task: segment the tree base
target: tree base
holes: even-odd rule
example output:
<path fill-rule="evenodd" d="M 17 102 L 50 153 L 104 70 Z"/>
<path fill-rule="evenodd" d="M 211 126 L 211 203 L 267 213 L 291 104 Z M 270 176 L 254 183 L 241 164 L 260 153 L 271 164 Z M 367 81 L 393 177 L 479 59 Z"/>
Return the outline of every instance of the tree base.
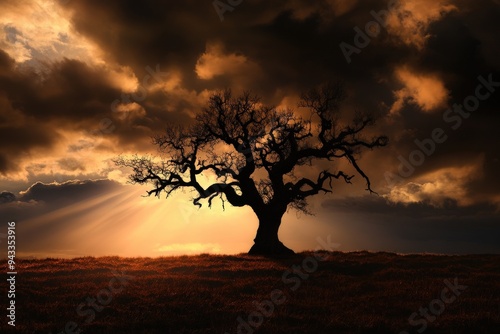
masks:
<path fill-rule="evenodd" d="M 281 242 L 277 242 L 272 244 L 255 243 L 251 248 L 248 253 L 249 255 L 262 256 L 273 258 L 286 258 L 295 255 L 295 252 L 291 249 L 285 246 Z"/>

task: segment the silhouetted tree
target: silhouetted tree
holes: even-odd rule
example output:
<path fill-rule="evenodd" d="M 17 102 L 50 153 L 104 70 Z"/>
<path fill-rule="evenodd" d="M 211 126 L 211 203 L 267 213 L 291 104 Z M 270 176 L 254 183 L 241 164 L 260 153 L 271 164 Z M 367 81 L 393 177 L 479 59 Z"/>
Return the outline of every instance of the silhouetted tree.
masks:
<path fill-rule="evenodd" d="M 289 110 L 282 110 L 262 105 L 259 100 L 248 92 L 235 99 L 229 90 L 214 94 L 209 99 L 208 106 L 197 115 L 193 124 L 189 126 L 168 126 L 164 134 L 152 138 L 154 143 L 158 146 L 161 160 L 149 157 L 119 158 L 116 163 L 133 169 L 130 179 L 133 184 L 151 184 L 155 187 L 146 194 L 159 196 L 164 191 L 167 197 L 180 188 L 190 188 L 197 193 L 192 203 L 201 207 L 201 200 L 206 199 L 210 208 L 214 198 L 220 197 L 223 206 L 226 201 L 236 207 L 250 206 L 258 217 L 259 223 L 257 233 L 249 253 L 268 256 L 285 256 L 295 253 L 279 241 L 278 232 L 282 217 L 289 207 L 309 214 L 306 198 L 322 192 L 331 193 L 333 179 L 340 179 L 350 184 L 353 176 L 341 171 L 322 170 L 316 177 L 310 178 L 298 175 L 297 166 L 311 165 L 320 160 L 332 161 L 336 159 L 346 159 L 366 182 L 368 192 L 373 192 L 368 177 L 359 166 L 357 160 L 362 149 L 369 149 L 387 145 L 387 137 L 380 135 L 367 140 L 359 135 L 365 128 L 374 123 L 371 117 L 358 115 L 348 124 L 341 123 L 339 115 L 340 104 L 344 99 L 344 92 L 340 83 L 315 89 L 303 95 L 299 106 L 307 108 L 311 116 L 306 119 Z M 206 188 L 200 184 L 200 174 L 211 172 L 217 180 Z"/>

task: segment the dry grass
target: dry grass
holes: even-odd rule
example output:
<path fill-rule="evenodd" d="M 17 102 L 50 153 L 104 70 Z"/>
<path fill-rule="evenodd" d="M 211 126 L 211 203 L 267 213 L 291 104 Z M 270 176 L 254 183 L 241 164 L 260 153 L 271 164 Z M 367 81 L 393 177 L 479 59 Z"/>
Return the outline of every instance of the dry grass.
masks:
<path fill-rule="evenodd" d="M 445 279 L 452 281 L 457 277 L 460 284 L 469 286 L 454 302 L 450 303 L 436 320 L 429 323 L 425 333 L 497 333 L 500 326 L 500 255 L 443 256 L 423 255 L 402 256 L 388 253 L 355 252 L 351 253 L 333 252 L 306 280 L 292 273 L 287 278 L 296 277 L 295 281 L 285 282 L 281 276 L 294 265 L 301 265 L 303 259 L 314 254 L 305 252 L 286 260 L 272 260 L 245 256 L 216 256 L 210 255 L 150 258 L 89 257 L 66 260 L 56 259 L 19 260 L 16 297 L 17 310 L 16 333 L 64 333 L 65 324 L 72 320 L 86 333 L 237 333 L 238 317 L 245 319 L 257 309 L 253 303 L 270 299 L 271 290 L 278 289 L 284 292 L 286 300 L 282 305 L 276 306 L 270 317 L 266 317 L 255 333 L 397 333 L 405 330 L 413 333 L 422 326 L 409 326 L 408 317 L 440 296 Z M 111 270 L 121 270 L 134 277 L 100 312 L 95 311 L 95 319 L 86 323 L 90 314 L 77 315 L 77 307 L 83 302 L 82 312 L 92 309 L 86 304 L 87 298 L 96 298 L 100 291 L 107 288 L 113 277 Z M 11 332 L 10 327 L 2 320 L 0 332 Z M 1 280 L 0 287 L 2 294 L 7 291 L 6 280 Z M 294 292 L 292 288 L 298 280 L 301 284 Z M 115 289 L 121 285 L 115 281 Z"/>

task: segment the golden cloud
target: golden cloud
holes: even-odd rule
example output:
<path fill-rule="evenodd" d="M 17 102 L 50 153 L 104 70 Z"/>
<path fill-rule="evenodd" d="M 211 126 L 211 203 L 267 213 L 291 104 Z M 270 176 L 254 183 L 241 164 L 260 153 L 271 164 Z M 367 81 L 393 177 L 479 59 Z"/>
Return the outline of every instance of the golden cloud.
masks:
<path fill-rule="evenodd" d="M 22 1 L 6 1 L 1 4 L 0 29 L 0 48 L 9 54 L 18 64 L 31 60 L 38 61 L 40 66 L 43 62 L 57 61 L 65 58 L 76 59 L 94 64 L 100 61 L 100 52 L 97 47 L 72 29 L 70 20 L 64 10 L 55 1 L 49 0 Z"/>
<path fill-rule="evenodd" d="M 405 86 L 401 89 L 394 92 L 396 100 L 391 108 L 390 113 L 395 114 L 399 112 L 407 102 L 413 103 L 418 105 L 424 112 L 431 112 L 445 106 L 449 95 L 449 91 L 445 87 L 444 83 L 438 75 L 434 74 L 423 74 L 417 73 L 404 66 L 395 69 L 395 75 L 398 81 Z"/>
<path fill-rule="evenodd" d="M 403 44 L 414 46 L 421 50 L 430 36 L 428 29 L 431 23 L 439 20 L 448 13 L 458 9 L 456 6 L 452 5 L 450 0 L 409 0 L 407 1 L 399 1 L 398 6 L 390 14 L 387 19 L 388 29 L 390 34 L 397 37 Z"/>
<path fill-rule="evenodd" d="M 208 43 L 206 47 L 206 51 L 201 55 L 196 64 L 195 70 L 199 78 L 206 80 L 212 79 L 217 76 L 224 75 L 236 75 L 248 73 L 248 74 L 258 72 L 260 71 L 258 65 L 250 60 L 244 55 L 233 53 L 225 54 L 223 45 L 219 43 Z"/>
<path fill-rule="evenodd" d="M 393 187 L 389 193 L 385 197 L 391 201 L 397 203 L 412 203 L 425 202 L 437 207 L 443 206 L 447 200 L 452 199 L 462 206 L 474 204 L 479 199 L 470 197 L 467 188 L 468 183 L 474 180 L 482 177 L 482 169 L 484 162 L 484 155 L 480 155 L 475 161 L 467 165 L 459 167 L 448 167 L 439 169 L 426 174 L 411 182 L 401 185 Z"/>

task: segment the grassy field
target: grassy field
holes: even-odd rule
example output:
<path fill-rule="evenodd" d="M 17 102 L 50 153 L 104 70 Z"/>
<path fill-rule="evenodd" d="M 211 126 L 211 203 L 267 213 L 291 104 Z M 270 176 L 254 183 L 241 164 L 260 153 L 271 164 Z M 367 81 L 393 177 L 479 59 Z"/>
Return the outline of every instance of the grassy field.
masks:
<path fill-rule="evenodd" d="M 87 257 L 67 260 L 55 259 L 18 260 L 16 286 L 16 328 L 6 325 L 6 303 L 7 283 L 4 278 L 0 284 L 3 314 L 0 333 L 226 333 L 419 333 L 500 333 L 500 255 L 441 256 L 359 252 L 309 253 L 305 252 L 287 260 L 272 260 L 241 255 L 235 256 L 219 256 L 209 255 L 151 258 Z"/>

